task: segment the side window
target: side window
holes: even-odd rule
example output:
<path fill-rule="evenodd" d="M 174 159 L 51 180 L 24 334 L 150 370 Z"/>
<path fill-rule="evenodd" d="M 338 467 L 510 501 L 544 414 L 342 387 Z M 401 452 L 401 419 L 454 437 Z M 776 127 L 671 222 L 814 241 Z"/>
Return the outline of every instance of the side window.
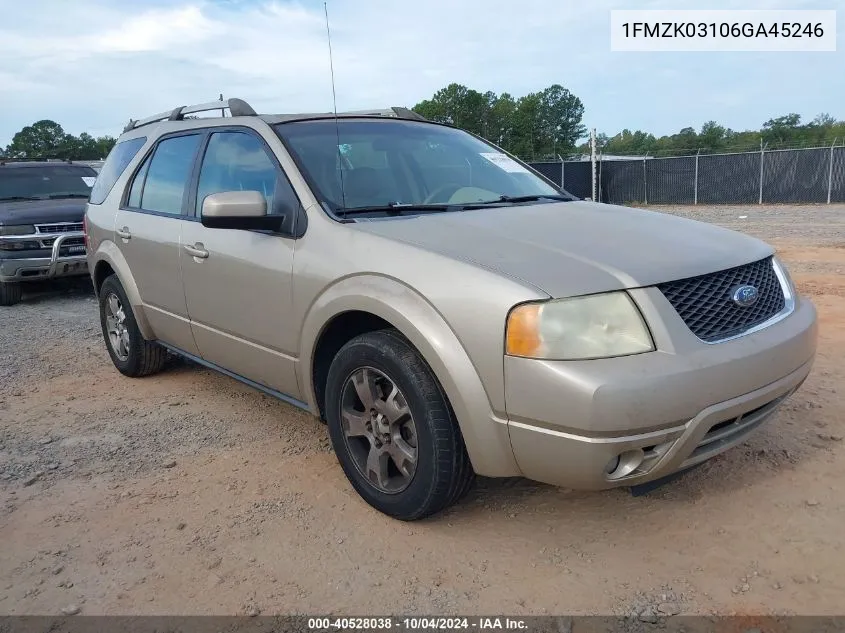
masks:
<path fill-rule="evenodd" d="M 196 216 L 200 217 L 203 201 L 208 195 L 226 191 L 258 191 L 264 195 L 267 202 L 268 213 L 284 213 L 284 207 L 290 210 L 298 204 L 296 197 L 289 183 L 269 156 L 260 140 L 250 134 L 230 131 L 211 134 L 200 171 L 196 201 Z"/>
<path fill-rule="evenodd" d="M 109 153 L 91 190 L 89 202 L 93 204 L 102 204 L 128 165 L 147 141 L 147 137 L 138 137 L 117 143 Z"/>
<path fill-rule="evenodd" d="M 160 142 L 156 148 L 148 168 L 142 194 L 140 207 L 145 210 L 175 215 L 181 214 L 186 189 L 201 136 L 194 134 L 164 139 Z"/>
<path fill-rule="evenodd" d="M 136 209 L 141 207 L 141 196 L 148 169 L 151 161 L 151 156 L 148 156 L 134 177 L 127 201 L 127 207 Z"/>

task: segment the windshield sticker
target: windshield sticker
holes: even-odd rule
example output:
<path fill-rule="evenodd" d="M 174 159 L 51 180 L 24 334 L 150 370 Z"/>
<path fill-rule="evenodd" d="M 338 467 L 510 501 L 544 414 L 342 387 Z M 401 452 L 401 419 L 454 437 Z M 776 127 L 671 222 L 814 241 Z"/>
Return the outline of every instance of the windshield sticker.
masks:
<path fill-rule="evenodd" d="M 81 177 L 85 184 L 89 187 L 93 187 L 96 177 Z"/>
<path fill-rule="evenodd" d="M 530 173 L 527 169 L 508 156 L 500 153 L 493 152 L 491 153 L 481 153 L 480 155 L 503 170 L 510 173 Z"/>

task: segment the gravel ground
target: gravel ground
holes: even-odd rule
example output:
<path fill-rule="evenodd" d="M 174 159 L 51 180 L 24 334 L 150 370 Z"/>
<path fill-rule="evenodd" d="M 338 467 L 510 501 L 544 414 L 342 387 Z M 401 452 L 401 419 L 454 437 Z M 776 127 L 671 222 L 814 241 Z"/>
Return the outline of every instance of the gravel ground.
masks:
<path fill-rule="evenodd" d="M 633 497 L 623 490 L 584 494 L 518 480 L 481 480 L 465 501 L 438 517 L 411 525 L 391 521 L 367 507 L 346 482 L 330 450 L 325 427 L 306 414 L 205 369 L 175 359 L 161 375 L 135 381 L 118 375 L 106 353 L 88 280 L 40 285 L 19 304 L 0 313 L 0 614 L 145 614 L 326 613 L 353 614 L 558 613 L 627 615 L 632 628 L 672 614 L 838 613 L 845 590 L 843 561 L 845 388 L 845 281 L 845 205 L 817 206 L 659 208 L 748 232 L 774 243 L 793 271 L 801 292 L 812 297 L 820 313 L 820 352 L 811 378 L 770 423 L 745 443 L 645 497 Z"/>

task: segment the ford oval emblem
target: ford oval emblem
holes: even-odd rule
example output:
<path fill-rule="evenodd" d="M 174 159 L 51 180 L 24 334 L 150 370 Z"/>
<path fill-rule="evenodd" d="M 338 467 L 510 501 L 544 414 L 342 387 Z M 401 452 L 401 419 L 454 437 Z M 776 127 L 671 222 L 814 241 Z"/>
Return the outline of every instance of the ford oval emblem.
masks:
<path fill-rule="evenodd" d="M 732 299 L 734 303 L 741 307 L 748 307 L 754 304 L 758 300 L 759 294 L 758 290 L 755 286 L 749 285 L 740 285 L 733 290 Z"/>

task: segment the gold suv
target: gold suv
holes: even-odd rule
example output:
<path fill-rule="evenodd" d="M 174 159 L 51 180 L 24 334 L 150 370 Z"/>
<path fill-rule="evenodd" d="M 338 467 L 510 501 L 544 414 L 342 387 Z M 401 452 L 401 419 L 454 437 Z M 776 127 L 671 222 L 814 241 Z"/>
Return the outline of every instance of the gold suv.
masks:
<path fill-rule="evenodd" d="M 128 124 L 94 183 L 86 213 L 87 260 L 99 299 L 103 335 L 115 367 L 130 377 L 158 372 L 168 351 L 192 359 L 325 419 L 341 467 L 359 494 L 377 510 L 407 521 L 438 512 L 461 498 L 476 474 L 491 477 L 521 476 L 566 487 L 597 489 L 643 483 L 689 468 L 743 441 L 807 378 L 816 349 L 816 312 L 810 301 L 798 296 L 787 271 L 768 244 L 742 234 L 669 215 L 578 200 L 522 162 L 481 138 L 450 126 L 428 122 L 406 108 L 339 114 L 259 115 L 241 99 L 179 108 Z M 232 116 L 188 119 L 188 114 L 222 108 Z"/>

